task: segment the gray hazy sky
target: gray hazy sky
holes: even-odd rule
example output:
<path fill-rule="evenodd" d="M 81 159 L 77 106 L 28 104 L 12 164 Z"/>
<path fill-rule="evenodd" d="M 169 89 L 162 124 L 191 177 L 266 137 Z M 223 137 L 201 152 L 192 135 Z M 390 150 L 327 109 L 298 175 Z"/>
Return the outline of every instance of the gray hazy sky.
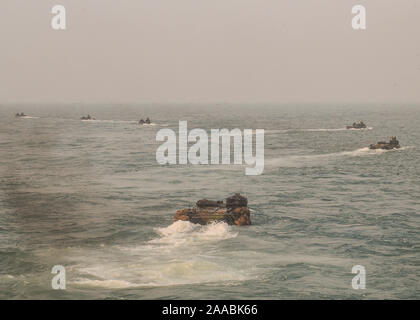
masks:
<path fill-rule="evenodd" d="M 195 102 L 211 103 L 218 102 L 326 103 L 345 102 L 420 102 L 420 0 L 157 0 L 0 0 L 0 103 L 19 102 L 86 102 L 128 102 L 137 103 L 160 102 L 170 103 Z M 357 4 L 365 5 L 367 10 L 367 31 L 354 31 L 351 27 L 351 7 Z M 56 4 L 63 4 L 67 10 L 67 31 L 54 31 L 51 27 L 51 8 Z"/>

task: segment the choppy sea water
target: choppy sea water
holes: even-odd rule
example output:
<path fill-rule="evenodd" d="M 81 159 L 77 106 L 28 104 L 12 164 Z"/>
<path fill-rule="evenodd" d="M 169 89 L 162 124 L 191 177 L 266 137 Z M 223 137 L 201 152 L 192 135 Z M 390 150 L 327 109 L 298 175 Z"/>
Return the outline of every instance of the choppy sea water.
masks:
<path fill-rule="evenodd" d="M 0 110 L 0 299 L 104 299 L 326 299 L 420 299 L 420 127 L 420 106 L 267 106 L 261 105 L 115 106 L 47 106 L 1 105 Z M 187 120 L 189 128 L 265 129 L 265 168 L 262 176 L 245 176 L 245 166 L 226 166 L 158 165 L 155 158 L 156 149 L 161 143 L 155 141 L 157 131 L 162 128 L 178 129 L 178 120 Z M 200 198 L 222 199 L 237 192 L 247 195 L 252 213 L 253 226 L 239 227 L 220 224 L 202 226 L 172 221 L 175 211 L 192 205 Z M 368 144 L 387 139 L 395 134 L 403 147 L 398 151 L 370 151 Z M 51 285 L 53 265 L 66 266 L 67 290 L 52 290 Z M 367 273 L 365 290 L 352 290 L 353 265 L 364 265 Z M 370 128 L 364 130 L 345 130 L 344 126 L 363 119 Z M 136 121 L 150 116 L 154 125 L 140 127 Z M 94 116 L 97 121 L 79 121 L 80 116 L 88 114 Z M 16 119 L 15 112 L 24 112 L 31 117 Z"/>

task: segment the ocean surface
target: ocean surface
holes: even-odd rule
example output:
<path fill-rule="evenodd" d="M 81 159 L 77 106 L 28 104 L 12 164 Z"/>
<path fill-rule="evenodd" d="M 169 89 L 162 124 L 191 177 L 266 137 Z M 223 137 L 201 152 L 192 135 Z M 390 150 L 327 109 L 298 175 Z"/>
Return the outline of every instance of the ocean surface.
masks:
<path fill-rule="evenodd" d="M 241 105 L 0 105 L 0 299 L 420 299 L 420 106 L 400 105 L 315 105 L 311 106 Z M 265 169 L 261 176 L 245 176 L 245 165 L 159 165 L 156 161 L 156 132 L 164 127 L 178 131 L 178 120 L 188 120 L 188 129 L 265 129 Z M 199 199 L 223 199 L 238 192 L 247 196 L 253 225 L 245 227 L 229 226 L 223 223 L 202 226 L 172 221 L 176 210 L 192 206 Z M 367 148 L 369 144 L 388 139 L 395 134 L 403 148 L 390 151 L 372 151 Z M 52 290 L 53 265 L 66 267 L 66 290 Z M 366 290 L 352 289 L 353 265 L 363 265 L 366 270 Z M 368 126 L 366 130 L 346 130 L 344 126 L 363 119 Z M 152 119 L 153 125 L 139 127 L 137 120 L 148 117 Z M 80 117 L 89 113 L 96 121 L 79 121 Z M 16 112 L 24 112 L 30 117 L 14 118 Z"/>

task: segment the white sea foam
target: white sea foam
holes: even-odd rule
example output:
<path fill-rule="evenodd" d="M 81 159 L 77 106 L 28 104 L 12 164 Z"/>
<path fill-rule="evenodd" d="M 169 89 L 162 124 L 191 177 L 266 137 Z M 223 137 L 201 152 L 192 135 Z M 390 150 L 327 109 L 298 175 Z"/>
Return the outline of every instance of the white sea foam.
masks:
<path fill-rule="evenodd" d="M 370 149 L 369 147 L 366 147 L 358 149 L 351 151 L 346 151 L 335 153 L 330 154 L 330 156 L 335 156 L 333 155 L 340 156 L 354 156 L 354 157 L 367 155 L 371 155 L 380 154 L 388 151 L 389 150 L 379 149 Z M 325 155 L 328 156 L 328 155 L 329 154 Z"/>
<path fill-rule="evenodd" d="M 236 237 L 238 233 L 232 231 L 232 227 L 224 222 L 213 223 L 203 226 L 185 221 L 177 221 L 165 228 L 157 228 L 156 231 L 161 237 L 157 239 L 153 239 L 148 243 L 155 243 L 179 245 L 186 243 L 194 243 L 206 241 L 218 241 Z"/>
<path fill-rule="evenodd" d="M 389 152 L 396 152 L 406 150 L 412 148 L 412 146 L 407 146 L 397 149 L 386 150 L 382 149 L 371 149 L 367 147 L 362 148 L 351 151 L 345 151 L 333 153 L 324 154 L 304 155 L 299 155 L 287 156 L 271 159 L 266 159 L 265 162 L 266 167 L 272 166 L 277 167 L 296 167 L 303 166 L 311 164 L 319 164 L 319 161 L 324 161 L 341 157 L 356 157 L 367 156 L 380 155 Z"/>
<path fill-rule="evenodd" d="M 82 119 L 81 121 L 89 123 L 137 123 L 137 121 L 133 120 L 108 120 L 90 119 Z"/>
<path fill-rule="evenodd" d="M 366 128 L 362 128 L 358 129 L 354 128 L 346 129 L 348 128 L 327 128 L 309 129 L 303 129 L 300 131 L 313 132 L 325 132 L 342 131 L 354 131 L 367 130 L 371 130 L 374 128 L 372 127 L 368 127 Z"/>
<path fill-rule="evenodd" d="M 398 149 L 384 150 L 386 149 L 371 149 L 368 147 L 362 148 L 352 151 L 347 151 L 336 153 L 330 154 L 332 155 L 345 156 L 355 156 L 376 155 L 382 154 L 388 152 L 394 152 L 403 151 L 412 148 L 412 146 L 405 146 Z"/>
<path fill-rule="evenodd" d="M 214 262 L 193 257 L 186 258 L 182 256 L 182 252 L 174 252 L 172 260 L 162 260 L 145 263 L 133 263 L 129 265 L 105 263 L 94 267 L 78 269 L 84 274 L 70 283 L 74 285 L 100 287 L 110 289 L 120 289 L 134 287 L 153 287 L 190 284 L 207 283 L 221 283 L 243 281 L 251 278 L 243 270 L 236 270 L 230 266 Z"/>
<path fill-rule="evenodd" d="M 233 231 L 232 227 L 223 222 L 209 224 L 204 226 L 184 221 L 177 221 L 166 227 L 156 228 L 157 238 L 137 246 L 116 246 L 109 248 L 102 248 L 98 251 L 90 253 L 78 253 L 88 258 L 77 258 L 78 261 L 84 261 L 83 265 L 75 266 L 77 275 L 71 284 L 76 285 L 98 287 L 113 289 L 136 287 L 163 286 L 205 283 L 220 283 L 228 284 L 246 280 L 256 276 L 249 268 L 235 266 L 236 261 L 232 261 L 230 257 L 217 254 L 218 242 L 235 237 L 239 234 Z"/>
<path fill-rule="evenodd" d="M 112 123 L 119 124 L 117 123 L 126 124 L 138 124 L 138 120 L 112 120 L 90 119 L 81 119 L 82 122 L 91 123 Z M 167 126 L 167 124 L 163 124 L 151 123 L 149 124 L 145 123 L 141 125 L 138 126 L 141 127 L 146 127 L 163 126 Z"/>
<path fill-rule="evenodd" d="M 372 130 L 373 128 L 374 127 L 370 127 L 358 129 L 353 128 L 349 129 L 345 128 L 322 128 L 294 129 L 279 129 L 267 130 L 264 132 L 268 134 L 283 133 L 304 132 L 327 132 L 346 131 L 355 131 Z"/>
<path fill-rule="evenodd" d="M 120 280 L 102 280 L 83 278 L 79 278 L 79 279 L 72 282 L 72 284 L 84 286 L 86 286 L 101 287 L 111 289 L 119 289 L 133 287 L 137 285 L 128 281 Z"/>

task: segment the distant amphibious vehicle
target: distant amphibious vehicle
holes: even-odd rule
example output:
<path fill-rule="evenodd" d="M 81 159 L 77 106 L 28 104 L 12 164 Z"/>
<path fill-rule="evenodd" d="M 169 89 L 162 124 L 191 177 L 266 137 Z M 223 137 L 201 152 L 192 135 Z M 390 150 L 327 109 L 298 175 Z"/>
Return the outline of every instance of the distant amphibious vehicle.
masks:
<path fill-rule="evenodd" d="M 367 127 L 365 123 L 362 121 L 361 121 L 358 123 L 354 122 L 351 126 L 346 126 L 347 129 L 363 129 Z"/>
<path fill-rule="evenodd" d="M 368 147 L 371 149 L 380 149 L 389 150 L 396 149 L 400 148 L 399 141 L 397 140 L 395 136 L 393 136 L 389 142 L 382 142 L 384 141 L 379 142 L 376 144 L 372 144 Z"/>
<path fill-rule="evenodd" d="M 151 124 L 151 121 L 148 117 L 146 120 L 140 119 L 139 124 L 143 125 L 144 124 Z"/>
<path fill-rule="evenodd" d="M 26 117 L 26 116 L 23 112 L 21 113 L 16 113 L 15 117 Z"/>
<path fill-rule="evenodd" d="M 83 116 L 79 119 L 82 120 L 95 120 L 95 118 L 94 118 L 89 115 L 85 116 Z"/>

